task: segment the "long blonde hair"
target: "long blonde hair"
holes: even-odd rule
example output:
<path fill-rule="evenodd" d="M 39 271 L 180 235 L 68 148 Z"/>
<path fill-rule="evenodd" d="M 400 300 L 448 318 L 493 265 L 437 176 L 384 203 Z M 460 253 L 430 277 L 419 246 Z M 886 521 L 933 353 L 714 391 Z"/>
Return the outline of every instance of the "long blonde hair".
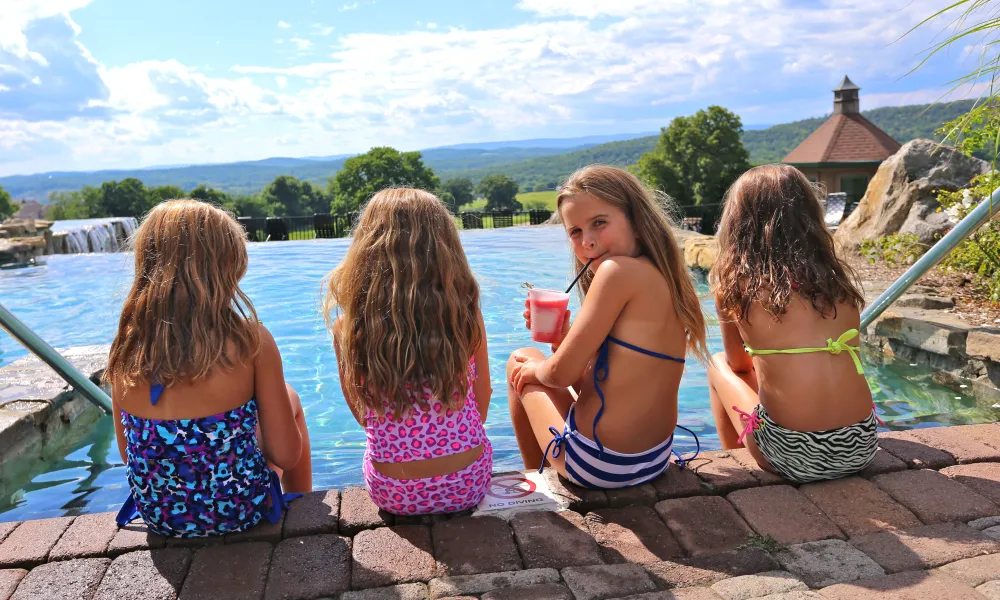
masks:
<path fill-rule="evenodd" d="M 469 384 L 468 363 L 483 341 L 479 317 L 480 290 L 466 259 L 454 221 L 442 202 L 429 192 L 408 188 L 390 188 L 376 193 L 368 203 L 353 231 L 353 241 L 342 263 L 332 271 L 323 307 L 328 326 L 333 330 L 337 311 L 343 319 L 336 332 L 341 358 L 340 375 L 347 389 L 356 391 L 347 400 L 385 415 L 385 399 L 397 417 L 416 403 L 426 408 L 428 399 L 422 393 L 425 388 L 447 408 L 460 407 Z"/>
<path fill-rule="evenodd" d="M 648 257 L 668 282 L 675 311 L 686 329 L 687 350 L 704 362 L 710 359 L 707 347 L 705 321 L 694 283 L 672 232 L 670 220 L 667 214 L 669 198 L 659 197 L 632 174 L 620 168 L 601 165 L 592 165 L 578 170 L 560 187 L 557 197 L 557 206 L 560 210 L 564 200 L 579 193 L 588 193 L 624 211 L 637 238 L 640 254 Z M 587 294 L 594 275 L 588 271 L 580 280 L 581 294 Z M 574 257 L 575 272 L 579 272 L 585 264 Z"/>
<path fill-rule="evenodd" d="M 764 165 L 749 170 L 736 181 L 727 193 L 718 233 L 719 255 L 711 272 L 711 279 L 719 311 L 737 320 L 748 321 L 752 304 L 757 301 L 777 321 L 785 311 L 794 293 L 809 301 L 822 317 L 836 316 L 836 303 L 845 302 L 860 309 L 864 304 L 856 273 L 837 256 L 833 238 L 825 224 L 817 192 L 801 171 L 789 165 Z"/>
<path fill-rule="evenodd" d="M 105 379 L 132 387 L 142 382 L 157 382 L 168 387 L 178 382 L 196 381 L 208 376 L 217 367 L 230 368 L 256 355 L 260 345 L 257 316 L 249 299 L 238 285 L 246 271 L 248 263 L 244 231 L 232 216 L 220 208 L 195 200 L 170 200 L 157 205 L 145 218 L 131 240 L 135 259 L 135 278 L 122 309 L 118 331 L 111 348 Z"/>

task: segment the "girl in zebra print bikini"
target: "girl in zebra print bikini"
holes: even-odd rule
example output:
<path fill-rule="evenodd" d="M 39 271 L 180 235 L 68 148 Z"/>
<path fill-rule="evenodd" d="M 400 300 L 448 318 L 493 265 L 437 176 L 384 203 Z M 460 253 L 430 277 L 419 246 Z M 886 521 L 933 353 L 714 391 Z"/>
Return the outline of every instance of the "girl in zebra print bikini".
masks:
<path fill-rule="evenodd" d="M 709 370 L 710 398 L 723 449 L 745 446 L 762 467 L 798 483 L 843 477 L 864 469 L 875 458 L 877 419 L 858 351 L 857 340 L 863 297 L 855 272 L 838 258 L 832 236 L 826 228 L 817 192 L 801 172 L 788 165 L 768 165 L 748 170 L 729 190 L 718 233 L 719 256 L 711 275 L 722 332 L 724 352 L 715 355 Z"/>

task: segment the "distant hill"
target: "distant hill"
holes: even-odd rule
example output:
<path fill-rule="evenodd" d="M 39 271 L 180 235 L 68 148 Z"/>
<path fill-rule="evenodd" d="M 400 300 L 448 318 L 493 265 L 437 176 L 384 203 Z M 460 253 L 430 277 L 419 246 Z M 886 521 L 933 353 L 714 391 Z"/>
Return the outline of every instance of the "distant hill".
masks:
<path fill-rule="evenodd" d="M 630 134 L 463 144 L 421 150 L 424 160 L 441 178 L 466 177 L 474 182 L 491 173 L 505 174 L 519 182 L 522 191 L 551 190 L 578 167 L 595 163 L 610 164 L 623 167 L 636 163 L 641 155 L 655 146 L 659 134 L 634 137 Z M 58 172 L 0 177 L 0 185 L 16 198 L 45 200 L 51 191 L 76 190 L 86 186 L 97 186 L 106 181 L 136 176 L 148 186 L 176 185 L 188 190 L 203 184 L 232 193 L 257 193 L 279 175 L 290 175 L 322 186 L 342 167 L 349 154 L 322 157 L 289 158 L 281 157 L 234 163 L 87 172 Z M 934 129 L 968 111 L 973 100 L 939 105 L 917 105 L 879 108 L 862 112 L 866 117 L 902 143 L 919 137 L 934 138 Z M 752 124 L 744 131 L 743 141 L 754 164 L 778 162 L 825 120 L 825 116 L 757 129 Z"/>

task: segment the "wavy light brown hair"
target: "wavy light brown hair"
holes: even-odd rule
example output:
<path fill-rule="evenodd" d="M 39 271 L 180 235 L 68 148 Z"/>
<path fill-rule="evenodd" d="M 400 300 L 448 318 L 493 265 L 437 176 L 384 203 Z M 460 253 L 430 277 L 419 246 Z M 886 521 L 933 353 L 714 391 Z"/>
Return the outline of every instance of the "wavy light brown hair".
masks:
<path fill-rule="evenodd" d="M 135 278 L 122 309 L 118 331 L 111 348 L 105 380 L 122 383 L 127 387 L 155 381 L 165 386 L 205 378 L 217 368 L 230 368 L 255 356 L 259 349 L 258 319 L 251 302 L 238 285 L 247 270 L 248 260 L 244 230 L 229 213 L 210 204 L 194 200 L 170 200 L 157 205 L 145 218 L 131 240 L 135 258 Z"/>
<path fill-rule="evenodd" d="M 861 309 L 864 301 L 855 271 L 837 257 L 833 238 L 826 226 L 817 190 L 799 170 L 789 165 L 766 165 L 753 168 L 742 175 L 728 191 L 718 231 L 719 255 L 710 276 L 720 312 L 747 322 L 752 304 L 757 301 L 776 321 L 781 319 L 794 293 L 810 302 L 813 308 L 825 318 L 835 316 L 837 303 L 846 303 Z"/>
<path fill-rule="evenodd" d="M 626 213 L 637 239 L 641 255 L 648 257 L 666 279 L 671 290 L 673 306 L 685 328 L 688 350 L 703 361 L 709 360 L 706 338 L 705 320 L 694 284 L 672 231 L 671 219 L 668 215 L 671 200 L 664 195 L 659 196 L 632 174 L 620 168 L 601 165 L 593 165 L 576 170 L 560 188 L 557 197 L 557 206 L 560 210 L 564 200 L 580 193 L 588 193 L 618 208 Z M 594 274 L 589 270 L 580 279 L 581 296 L 588 293 Z M 584 263 L 574 256 L 574 275 L 583 269 Z"/>
<path fill-rule="evenodd" d="M 384 398 L 397 417 L 417 402 L 427 408 L 420 392 L 425 385 L 446 408 L 457 408 L 466 397 L 469 361 L 482 343 L 483 334 L 479 318 L 480 290 L 466 259 L 453 218 L 437 196 L 412 188 L 389 188 L 376 193 L 368 203 L 354 229 L 352 243 L 342 263 L 332 271 L 323 307 L 328 326 L 333 329 L 337 311 L 343 319 L 336 333 L 341 356 L 340 375 L 347 388 L 356 391 L 348 401 L 385 415 Z"/>

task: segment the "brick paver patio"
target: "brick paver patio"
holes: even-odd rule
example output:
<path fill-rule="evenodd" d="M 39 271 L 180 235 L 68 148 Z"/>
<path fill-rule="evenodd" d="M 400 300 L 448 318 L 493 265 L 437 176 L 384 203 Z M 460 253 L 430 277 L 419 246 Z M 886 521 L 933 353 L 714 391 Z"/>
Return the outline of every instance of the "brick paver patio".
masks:
<path fill-rule="evenodd" d="M 609 492 L 579 489 L 547 471 L 546 479 L 567 510 L 559 512 L 522 512 L 508 519 L 463 515 L 408 518 L 396 517 L 377 511 L 364 490 L 319 491 L 295 501 L 282 522 L 220 539 L 181 541 L 150 535 L 140 522 L 118 530 L 111 513 L 0 524 L 0 599 L 268 599 L 416 600 L 444 598 L 606 600 L 673 600 L 922 598 L 1000 600 L 1000 424 L 888 433 L 877 461 L 857 477 L 796 487 L 758 469 L 744 452 L 708 452 L 683 472 L 674 465 L 660 480 L 633 489 Z"/>

